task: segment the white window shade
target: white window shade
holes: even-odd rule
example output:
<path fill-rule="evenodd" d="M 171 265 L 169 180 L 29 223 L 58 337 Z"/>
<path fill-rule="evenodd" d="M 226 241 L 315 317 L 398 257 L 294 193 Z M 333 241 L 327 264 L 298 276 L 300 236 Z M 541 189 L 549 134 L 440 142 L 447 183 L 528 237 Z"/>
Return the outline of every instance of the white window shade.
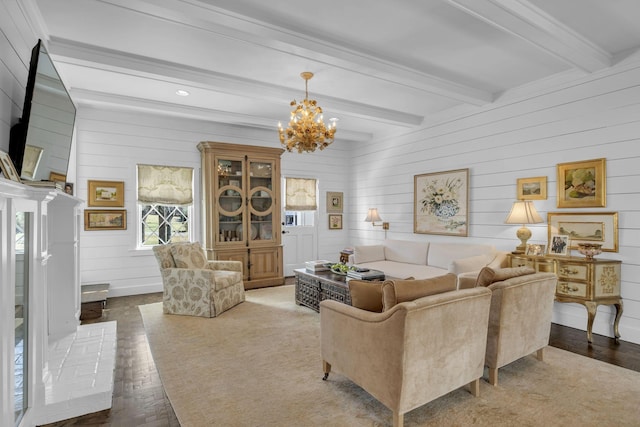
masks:
<path fill-rule="evenodd" d="M 138 181 L 138 202 L 148 204 L 181 205 L 191 205 L 193 202 L 193 168 L 149 165 L 137 165 Z"/>
<path fill-rule="evenodd" d="M 317 210 L 316 193 L 316 179 L 296 178 L 285 178 L 285 185 L 286 193 L 285 208 L 286 210 L 295 211 Z"/>

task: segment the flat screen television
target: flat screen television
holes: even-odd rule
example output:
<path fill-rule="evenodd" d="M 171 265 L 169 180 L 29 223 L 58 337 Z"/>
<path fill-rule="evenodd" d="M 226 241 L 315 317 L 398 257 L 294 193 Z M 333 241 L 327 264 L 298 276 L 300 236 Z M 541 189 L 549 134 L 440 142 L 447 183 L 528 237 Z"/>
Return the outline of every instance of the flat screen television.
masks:
<path fill-rule="evenodd" d="M 22 118 L 11 128 L 9 154 L 15 165 L 17 171 L 23 181 L 57 181 L 66 178 L 72 142 L 76 109 L 54 65 L 41 40 L 40 39 L 32 50 Z"/>

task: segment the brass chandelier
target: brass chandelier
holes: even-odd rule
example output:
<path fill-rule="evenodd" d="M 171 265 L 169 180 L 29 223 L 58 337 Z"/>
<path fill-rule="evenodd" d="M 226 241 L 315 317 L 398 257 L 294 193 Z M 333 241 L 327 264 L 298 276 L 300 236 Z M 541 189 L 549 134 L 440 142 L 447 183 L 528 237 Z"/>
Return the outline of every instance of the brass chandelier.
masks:
<path fill-rule="evenodd" d="M 286 131 L 279 121 L 278 125 L 280 142 L 287 151 L 291 152 L 295 150 L 299 153 L 306 152 L 314 152 L 318 147 L 321 151 L 328 146 L 334 141 L 334 137 L 336 130 L 334 118 L 329 126 L 325 126 L 323 119 L 322 108 L 318 106 L 316 100 L 312 100 L 308 99 L 308 82 L 313 76 L 313 72 L 302 72 L 301 76 L 305 81 L 305 98 L 301 103 L 297 103 L 295 99 L 289 104 L 296 107 L 291 112 L 291 117 Z"/>

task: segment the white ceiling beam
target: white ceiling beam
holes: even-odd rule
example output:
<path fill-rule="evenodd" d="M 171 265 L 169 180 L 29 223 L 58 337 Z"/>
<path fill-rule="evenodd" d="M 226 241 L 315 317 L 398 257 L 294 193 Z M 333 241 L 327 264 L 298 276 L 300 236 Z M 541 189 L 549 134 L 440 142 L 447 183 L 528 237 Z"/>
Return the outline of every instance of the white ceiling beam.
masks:
<path fill-rule="evenodd" d="M 445 0 L 454 6 L 506 32 L 516 36 L 568 63 L 573 66 L 588 72 L 593 72 L 611 66 L 612 58 L 610 54 L 526 0 Z M 581 13 L 578 9 L 575 13 Z"/>
<path fill-rule="evenodd" d="M 184 105 L 120 95 L 89 90 L 71 88 L 70 93 L 73 99 L 80 104 L 93 105 L 104 105 L 116 110 L 136 110 L 174 116 L 178 116 L 210 122 L 214 122 L 268 130 L 276 134 L 276 129 L 272 119 L 244 114 Z M 365 142 L 370 140 L 374 137 L 371 133 L 352 131 L 344 129 L 339 129 L 340 139 L 344 140 Z"/>
<path fill-rule="evenodd" d="M 291 90 L 288 88 L 238 77 L 234 75 L 230 75 L 136 55 L 52 37 L 49 42 L 49 51 L 57 62 L 88 67 L 96 67 L 114 72 L 133 75 L 197 87 L 217 92 L 286 104 L 290 102 Z M 319 104 L 330 105 L 332 113 L 340 113 L 362 118 L 372 118 L 379 122 L 402 126 L 408 128 L 420 125 L 424 116 L 369 105 L 339 98 L 324 96 L 315 96 Z"/>
<path fill-rule="evenodd" d="M 207 31 L 217 35 L 305 58 L 348 70 L 352 72 L 360 72 L 365 76 L 399 84 L 409 88 L 435 94 L 469 104 L 479 106 L 492 102 L 495 96 L 490 92 L 403 65 L 331 42 L 296 32 L 245 16 L 239 15 L 197 0 L 184 0 L 180 2 L 161 0 L 155 0 L 153 4 L 137 0 L 101 0 L 107 3 L 154 17 Z"/>

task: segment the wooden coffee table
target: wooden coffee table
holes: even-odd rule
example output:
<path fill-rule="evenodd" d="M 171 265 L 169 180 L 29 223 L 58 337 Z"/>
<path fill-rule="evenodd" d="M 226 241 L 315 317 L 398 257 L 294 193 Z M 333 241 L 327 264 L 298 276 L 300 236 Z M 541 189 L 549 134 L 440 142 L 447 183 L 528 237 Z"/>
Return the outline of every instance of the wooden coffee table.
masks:
<path fill-rule="evenodd" d="M 346 281 L 346 276 L 339 275 L 331 272 L 332 271 L 311 272 L 305 269 L 294 269 L 295 277 L 295 300 L 296 304 L 305 306 L 319 312 L 319 302 L 326 299 L 342 302 L 351 306 L 351 300 L 348 285 Z"/>

